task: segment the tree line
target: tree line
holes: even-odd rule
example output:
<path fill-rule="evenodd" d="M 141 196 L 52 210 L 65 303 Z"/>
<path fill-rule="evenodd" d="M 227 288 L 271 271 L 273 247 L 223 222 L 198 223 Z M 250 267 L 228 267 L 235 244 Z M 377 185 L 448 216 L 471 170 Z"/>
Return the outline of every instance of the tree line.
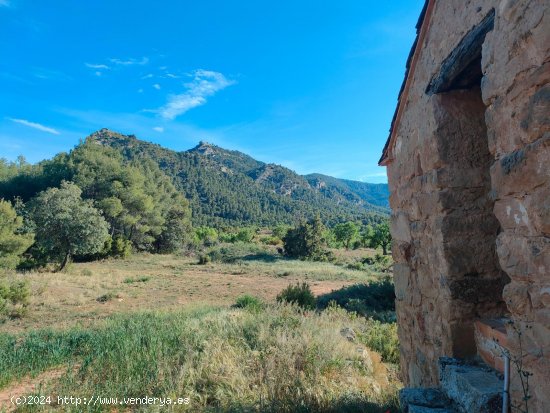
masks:
<path fill-rule="evenodd" d="M 199 226 L 192 228 L 190 203 L 155 161 L 147 158 L 125 157 L 119 150 L 88 141 L 81 143 L 69 153 L 62 153 L 49 160 L 32 165 L 20 158 L 15 162 L 0 161 L 0 267 L 28 269 L 54 263 L 60 271 L 72 260 L 91 260 L 109 257 L 126 257 L 133 251 L 171 253 L 193 245 L 209 246 L 217 242 L 253 242 L 258 227 L 220 227 Z M 344 221 L 327 228 L 318 215 L 309 221 L 304 220 L 293 227 L 283 223 L 272 227 L 271 233 L 260 240 L 266 244 L 283 245 L 287 256 L 310 259 L 323 259 L 327 247 L 338 248 L 381 247 L 386 255 L 391 239 L 387 222 L 378 216 L 373 220 Z M 202 202 L 220 204 L 208 198 Z"/>
<path fill-rule="evenodd" d="M 330 253 L 326 247 L 338 248 L 343 246 L 347 249 L 351 248 L 368 247 L 375 248 L 382 247 L 384 256 L 388 254 L 388 249 L 391 244 L 391 234 L 389 228 L 389 222 L 386 220 L 374 226 L 370 225 L 361 226 L 355 223 L 350 221 L 336 225 L 330 229 L 325 227 L 319 216 L 307 221 L 303 221 L 295 227 L 288 230 L 282 239 L 284 246 L 284 252 L 289 256 L 302 259 L 321 260 L 325 260 L 330 259 Z"/>
<path fill-rule="evenodd" d="M 126 256 L 131 251 L 174 252 L 183 246 L 191 232 L 189 203 L 176 189 L 169 178 L 151 161 L 132 162 L 124 159 L 116 150 L 91 143 L 82 143 L 71 152 L 59 154 L 51 160 L 35 165 L 30 165 L 21 158 L 15 163 L 0 161 L 1 236 L 0 247 L 9 267 L 16 265 L 25 268 L 43 265 L 49 262 L 58 263 L 61 270 L 71 259 L 92 259 L 111 256 Z M 20 256 L 24 249 L 22 261 L 14 257 Z"/>

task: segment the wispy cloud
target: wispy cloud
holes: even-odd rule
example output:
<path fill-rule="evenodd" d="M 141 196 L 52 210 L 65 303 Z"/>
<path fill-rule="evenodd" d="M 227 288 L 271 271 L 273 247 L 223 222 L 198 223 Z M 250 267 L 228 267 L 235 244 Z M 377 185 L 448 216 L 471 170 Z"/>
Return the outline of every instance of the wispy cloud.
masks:
<path fill-rule="evenodd" d="M 160 127 L 156 126 L 158 127 L 153 127 L 153 130 L 158 131 L 156 132 L 162 133 L 164 132 L 164 128 L 162 127 Z"/>
<path fill-rule="evenodd" d="M 123 59 L 113 58 L 109 59 L 110 62 L 116 65 L 121 65 L 125 66 L 134 65 L 145 65 L 149 62 L 149 58 L 145 57 L 143 57 L 140 59 L 131 58 L 127 59 Z"/>
<path fill-rule="evenodd" d="M 85 63 L 85 66 L 92 69 L 102 69 L 107 70 L 111 68 L 107 65 L 103 64 L 97 64 Z"/>
<path fill-rule="evenodd" d="M 161 86 L 157 83 L 158 84 L 153 84 L 153 88 L 157 89 L 158 90 L 162 89 L 161 88 Z"/>
<path fill-rule="evenodd" d="M 21 124 L 25 126 L 56 135 L 58 135 L 61 133 L 56 130 L 38 123 L 33 122 L 23 119 L 9 118 L 7 118 L 13 122 Z"/>
<path fill-rule="evenodd" d="M 6 0 L 0 0 L 0 7 L 9 7 L 10 5 L 10 1 Z"/>
<path fill-rule="evenodd" d="M 146 79 L 153 78 L 154 76 L 153 74 L 149 73 L 149 74 L 142 76 L 141 79 Z"/>
<path fill-rule="evenodd" d="M 69 81 L 73 79 L 68 75 L 63 72 L 56 70 L 49 69 L 38 67 L 32 68 L 32 75 L 38 79 L 58 81 Z"/>
<path fill-rule="evenodd" d="M 184 85 L 187 90 L 183 93 L 169 96 L 167 103 L 157 111 L 163 118 L 169 119 L 173 119 L 193 108 L 204 105 L 207 101 L 208 97 L 212 96 L 219 91 L 237 82 L 226 78 L 223 74 L 218 72 L 199 69 L 192 73 L 193 80 Z"/>

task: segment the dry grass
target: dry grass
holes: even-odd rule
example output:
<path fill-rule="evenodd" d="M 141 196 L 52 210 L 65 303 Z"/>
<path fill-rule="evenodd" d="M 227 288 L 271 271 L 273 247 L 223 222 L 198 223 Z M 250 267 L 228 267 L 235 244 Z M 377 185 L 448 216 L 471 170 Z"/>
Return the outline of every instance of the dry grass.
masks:
<path fill-rule="evenodd" d="M 20 332 L 45 327 L 64 328 L 75 325 L 89 326 L 114 313 L 127 313 L 142 310 L 174 310 L 196 303 L 222 305 L 229 305 L 235 302 L 236 298 L 244 294 L 256 296 L 267 302 L 274 302 L 277 294 L 289 284 L 305 281 L 309 282 L 315 295 L 323 294 L 348 285 L 373 279 L 367 272 L 354 270 L 328 263 L 308 262 L 276 258 L 272 261 L 253 260 L 234 263 L 212 263 L 197 266 L 195 258 L 164 255 L 138 254 L 128 259 L 73 264 L 63 273 L 35 272 L 17 276 L 29 280 L 32 292 L 31 303 L 26 317 L 8 321 L 0 325 L 0 332 Z"/>
<path fill-rule="evenodd" d="M 164 410 L 192 412 L 397 412 L 396 390 L 399 385 L 393 366 L 382 363 L 379 354 L 363 346 L 371 325 L 363 319 L 335 307 L 319 313 L 302 311 L 295 307 L 275 304 L 275 296 L 289 284 L 307 281 L 315 295 L 375 279 L 378 275 L 333 264 L 288 260 L 269 253 L 243 257 L 232 263 L 213 262 L 198 266 L 196 258 L 142 254 L 123 260 L 73 264 L 63 273 L 36 272 L 9 276 L 27 280 L 33 293 L 26 317 L 9 320 L 0 325 L 0 396 L 31 390 L 34 394 L 115 397 L 190 397 L 191 404 Z M 240 309 L 229 309 L 244 293 L 268 303 Z M 106 406 L 49 406 L 60 411 L 118 411 Z M 370 254 L 363 251 L 343 253 L 339 262 L 353 261 Z M 339 332 L 345 328 L 357 332 L 356 341 L 349 341 Z M 140 408 L 123 407 L 123 411 L 159 411 L 158 407 Z M 384 341 L 384 332 L 375 336 Z M 23 411 L 43 411 L 34 407 Z"/>
<path fill-rule="evenodd" d="M 212 412 L 375 412 L 397 411 L 395 391 L 399 383 L 394 381 L 379 356 L 356 341 L 350 341 L 341 334 L 342 328 L 360 331 L 364 326 L 364 321 L 338 308 L 331 308 L 319 314 L 304 312 L 293 306 L 271 305 L 262 310 L 202 308 L 164 313 L 139 313 L 112 318 L 99 328 L 87 329 L 70 329 L 64 332 L 38 332 L 18 338 L 6 336 L 0 344 L 0 382 L 12 382 L 28 370 L 41 378 L 41 373 L 55 366 L 57 371 L 65 371 L 62 377 L 36 392 L 40 395 L 71 395 L 88 399 L 93 395 L 101 397 L 188 397 L 191 403 L 167 411 Z M 110 411 L 110 406 L 62 406 L 61 411 Z M 158 411 L 153 408 L 144 411 Z"/>

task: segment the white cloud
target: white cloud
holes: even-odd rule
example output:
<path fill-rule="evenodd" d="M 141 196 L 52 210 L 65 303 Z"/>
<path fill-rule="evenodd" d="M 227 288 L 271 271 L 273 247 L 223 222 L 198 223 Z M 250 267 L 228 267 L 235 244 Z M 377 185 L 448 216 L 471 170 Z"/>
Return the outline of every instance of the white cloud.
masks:
<path fill-rule="evenodd" d="M 173 78 L 175 79 L 180 77 L 176 75 L 171 73 L 166 73 L 165 76 L 169 78 Z"/>
<path fill-rule="evenodd" d="M 143 91 L 143 88 L 140 88 L 140 90 L 139 88 L 137 92 L 139 93 L 143 93 L 144 89 Z"/>
<path fill-rule="evenodd" d="M 110 62 L 117 65 L 121 65 L 125 66 L 132 65 L 145 65 L 149 62 L 149 58 L 145 57 L 140 58 L 142 59 L 138 59 L 130 58 L 125 60 L 116 58 L 109 59 Z"/>
<path fill-rule="evenodd" d="M 235 81 L 227 79 L 223 74 L 218 72 L 199 69 L 193 72 L 193 80 L 184 85 L 187 90 L 183 93 L 169 96 L 167 103 L 157 111 L 163 118 L 169 119 L 173 119 L 193 108 L 203 105 L 207 102 L 207 97 L 213 96 L 217 92 L 235 83 Z"/>
<path fill-rule="evenodd" d="M 158 84 L 154 84 L 153 87 L 158 90 L 162 89 L 160 88 L 162 87 Z"/>
<path fill-rule="evenodd" d="M 7 118 L 13 122 L 17 123 L 39 130 L 53 134 L 58 135 L 61 133 L 52 128 L 33 122 L 23 119 Z"/>
<path fill-rule="evenodd" d="M 150 73 L 149 74 L 142 76 L 141 79 L 148 79 L 153 77 L 154 75 Z"/>
<path fill-rule="evenodd" d="M 162 127 L 153 127 L 153 131 L 154 130 L 158 132 L 162 133 L 164 132 L 164 128 Z"/>
<path fill-rule="evenodd" d="M 107 70 L 111 68 L 110 67 L 104 64 L 95 64 L 85 63 L 85 66 L 92 69 L 103 69 Z"/>
<path fill-rule="evenodd" d="M 102 74 L 102 72 L 98 71 L 96 71 L 95 74 L 97 76 L 101 76 Z"/>

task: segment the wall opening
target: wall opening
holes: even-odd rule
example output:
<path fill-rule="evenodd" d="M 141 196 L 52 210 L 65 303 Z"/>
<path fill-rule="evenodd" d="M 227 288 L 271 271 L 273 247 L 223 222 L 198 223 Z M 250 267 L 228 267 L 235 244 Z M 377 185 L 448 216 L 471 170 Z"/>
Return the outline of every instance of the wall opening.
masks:
<path fill-rule="evenodd" d="M 494 201 L 491 195 L 490 168 L 494 160 L 489 150 L 484 105 L 481 94 L 482 70 L 481 66 L 482 46 L 486 33 L 493 28 L 494 10 L 482 22 L 466 35 L 457 47 L 443 63 L 440 70 L 432 79 L 426 92 L 435 96 L 437 130 L 436 136 L 441 165 L 438 178 L 442 191 L 443 215 L 439 223 L 443 242 L 442 251 L 446 264 L 446 273 L 441 275 L 441 283 L 449 299 L 449 329 L 452 356 L 464 358 L 475 355 L 477 351 L 474 338 L 474 323 L 477 319 L 502 317 L 507 312 L 502 296 L 504 285 L 510 280 L 500 268 L 496 251 L 496 239 L 501 227 L 493 212 Z"/>

